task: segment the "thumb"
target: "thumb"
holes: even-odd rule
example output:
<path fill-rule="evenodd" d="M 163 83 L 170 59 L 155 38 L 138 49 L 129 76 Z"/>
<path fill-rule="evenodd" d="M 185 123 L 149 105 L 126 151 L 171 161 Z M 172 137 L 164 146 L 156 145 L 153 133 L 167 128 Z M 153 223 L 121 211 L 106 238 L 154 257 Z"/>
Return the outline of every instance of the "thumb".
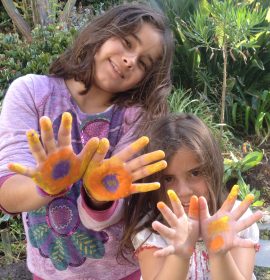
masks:
<path fill-rule="evenodd" d="M 201 222 L 206 219 L 210 218 L 210 216 L 207 202 L 205 198 L 206 197 L 201 196 L 200 198 L 199 196 L 199 206 L 200 220 Z"/>
<path fill-rule="evenodd" d="M 87 142 L 83 149 L 78 156 L 81 162 L 80 172 L 83 174 L 92 158 L 96 151 L 99 145 L 99 138 L 95 137 L 93 137 Z"/>

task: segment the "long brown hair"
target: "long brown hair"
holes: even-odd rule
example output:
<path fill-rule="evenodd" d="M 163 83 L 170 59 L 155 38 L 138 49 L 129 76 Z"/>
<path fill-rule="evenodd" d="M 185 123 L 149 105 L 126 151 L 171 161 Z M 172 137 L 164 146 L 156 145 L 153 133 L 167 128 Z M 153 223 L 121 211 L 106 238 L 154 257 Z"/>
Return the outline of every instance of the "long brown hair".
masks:
<path fill-rule="evenodd" d="M 67 49 L 60 57 L 53 62 L 50 68 L 50 74 L 66 79 L 73 79 L 83 82 L 86 89 L 80 94 L 86 94 L 91 87 L 93 77 L 94 61 L 94 57 L 97 51 L 105 41 L 114 36 L 121 38 L 125 37 L 139 30 L 143 23 L 150 23 L 161 34 L 163 45 L 161 57 L 156 61 L 146 74 L 143 80 L 134 88 L 120 94 L 115 94 L 112 103 L 124 106 L 138 105 L 142 107 L 144 113 L 143 122 L 148 125 L 148 121 L 156 117 L 166 114 L 168 110 L 167 97 L 170 92 L 171 86 L 171 72 L 170 74 L 174 46 L 174 42 L 172 34 L 165 17 L 162 12 L 154 9 L 149 6 L 140 4 L 123 4 L 112 8 L 103 14 L 93 19 L 78 35 L 71 48 Z"/>
<path fill-rule="evenodd" d="M 148 152 L 161 149 L 165 152 L 168 165 L 177 151 L 182 147 L 186 147 L 195 153 L 202 167 L 202 172 L 206 178 L 208 189 L 210 196 L 210 203 L 209 208 L 211 213 L 215 213 L 221 205 L 224 199 L 224 189 L 222 184 L 223 174 L 223 158 L 218 144 L 208 127 L 195 115 L 181 113 L 183 114 L 172 114 L 153 122 L 150 130 L 147 134 L 150 139 L 150 143 L 144 152 Z M 124 234 L 120 248 L 120 254 L 127 249 L 132 250 L 132 236 L 144 228 L 149 228 L 151 231 L 151 225 L 154 220 L 160 220 L 161 217 L 156 205 L 158 201 L 163 201 L 168 202 L 166 191 L 162 183 L 163 172 L 162 171 L 144 179 L 144 182 L 161 182 L 160 189 L 152 192 L 137 194 L 133 195 L 125 201 L 124 221 Z"/>

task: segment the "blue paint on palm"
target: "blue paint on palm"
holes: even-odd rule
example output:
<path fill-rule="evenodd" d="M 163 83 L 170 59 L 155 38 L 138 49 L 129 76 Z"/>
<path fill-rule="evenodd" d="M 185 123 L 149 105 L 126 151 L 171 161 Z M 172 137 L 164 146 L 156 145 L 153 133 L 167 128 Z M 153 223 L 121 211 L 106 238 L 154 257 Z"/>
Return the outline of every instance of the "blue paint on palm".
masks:
<path fill-rule="evenodd" d="M 56 164 L 53 170 L 52 175 L 53 179 L 58 180 L 56 179 L 60 179 L 66 176 L 70 171 L 70 162 L 67 160 L 62 160 L 64 161 L 60 161 L 57 165 Z"/>
<path fill-rule="evenodd" d="M 110 174 L 106 176 L 105 176 L 102 181 L 103 184 L 107 190 L 111 192 L 115 192 L 118 188 L 119 186 L 119 182 L 116 175 L 114 174 Z"/>

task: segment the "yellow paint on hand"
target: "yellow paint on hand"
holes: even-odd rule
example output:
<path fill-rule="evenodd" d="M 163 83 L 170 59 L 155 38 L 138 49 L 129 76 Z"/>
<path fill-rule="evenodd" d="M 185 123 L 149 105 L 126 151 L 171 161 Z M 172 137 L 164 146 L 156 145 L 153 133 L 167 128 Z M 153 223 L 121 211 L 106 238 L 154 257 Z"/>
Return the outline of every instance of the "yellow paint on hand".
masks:
<path fill-rule="evenodd" d="M 165 157 L 165 153 L 161 150 L 156 150 L 158 151 L 155 151 L 145 155 L 145 161 L 148 162 L 153 162 L 164 158 Z"/>
<path fill-rule="evenodd" d="M 160 161 L 156 163 L 146 166 L 146 174 L 147 172 L 146 176 L 147 176 L 160 171 L 166 168 L 167 166 L 167 162 L 165 160 L 161 160 L 163 161 Z"/>
<path fill-rule="evenodd" d="M 167 193 L 171 201 L 173 201 L 179 203 L 180 201 L 177 195 L 174 191 L 175 190 L 168 190 Z"/>
<path fill-rule="evenodd" d="M 62 122 L 64 128 L 67 129 L 71 129 L 72 123 L 72 116 L 69 112 L 65 112 L 62 114 L 62 118 L 61 122 Z"/>
<path fill-rule="evenodd" d="M 251 194 L 247 194 L 245 198 L 241 203 L 241 207 L 243 204 L 249 203 L 247 204 L 251 204 L 254 200 L 254 195 L 250 193 Z"/>
<path fill-rule="evenodd" d="M 224 244 L 224 240 L 222 236 L 218 236 L 214 238 L 210 243 L 209 247 L 210 251 L 214 251 L 215 252 L 220 250 Z"/>
<path fill-rule="evenodd" d="M 105 154 L 108 150 L 110 144 L 108 139 L 106 138 L 102 138 L 100 141 L 99 145 L 97 149 L 97 153 L 100 154 Z"/>
<path fill-rule="evenodd" d="M 26 170 L 26 169 L 23 165 L 16 163 L 10 163 L 8 166 L 9 169 L 17 173 L 24 174 Z"/>
<path fill-rule="evenodd" d="M 238 185 L 234 185 L 231 190 L 229 194 L 227 199 L 230 201 L 232 201 L 236 199 L 238 195 L 239 190 L 239 186 Z"/>
<path fill-rule="evenodd" d="M 39 141 L 39 136 L 37 132 L 35 130 L 31 129 L 32 130 L 28 130 L 26 133 L 29 145 L 32 146 L 38 143 Z"/>
<path fill-rule="evenodd" d="M 140 183 L 136 184 L 133 184 L 131 190 L 132 193 L 146 192 L 156 190 L 160 188 L 160 183 Z"/>
<path fill-rule="evenodd" d="M 212 222 L 208 225 L 208 234 L 213 235 L 215 235 L 229 230 L 229 217 L 227 216 L 223 216 L 217 220 Z"/>
<path fill-rule="evenodd" d="M 42 117 L 40 120 L 40 124 L 41 130 L 46 131 L 50 131 L 52 128 L 51 120 L 47 117 Z"/>
<path fill-rule="evenodd" d="M 131 144 L 130 143 L 130 147 L 133 151 L 135 153 L 139 151 L 145 146 L 149 143 L 149 138 L 145 136 L 140 137 L 138 140 L 137 140 Z"/>

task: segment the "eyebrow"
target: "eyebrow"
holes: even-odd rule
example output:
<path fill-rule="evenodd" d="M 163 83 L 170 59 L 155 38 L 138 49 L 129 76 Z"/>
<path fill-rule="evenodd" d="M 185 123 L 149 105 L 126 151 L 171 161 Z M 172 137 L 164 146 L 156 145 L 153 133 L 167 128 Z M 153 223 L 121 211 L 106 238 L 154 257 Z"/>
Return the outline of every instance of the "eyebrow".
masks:
<path fill-rule="evenodd" d="M 134 33 L 132 33 L 131 35 L 141 46 L 142 44 L 142 40 Z M 152 65 L 154 64 L 154 59 L 150 56 L 152 55 L 147 54 L 147 55 L 144 56 L 147 57 Z"/>

